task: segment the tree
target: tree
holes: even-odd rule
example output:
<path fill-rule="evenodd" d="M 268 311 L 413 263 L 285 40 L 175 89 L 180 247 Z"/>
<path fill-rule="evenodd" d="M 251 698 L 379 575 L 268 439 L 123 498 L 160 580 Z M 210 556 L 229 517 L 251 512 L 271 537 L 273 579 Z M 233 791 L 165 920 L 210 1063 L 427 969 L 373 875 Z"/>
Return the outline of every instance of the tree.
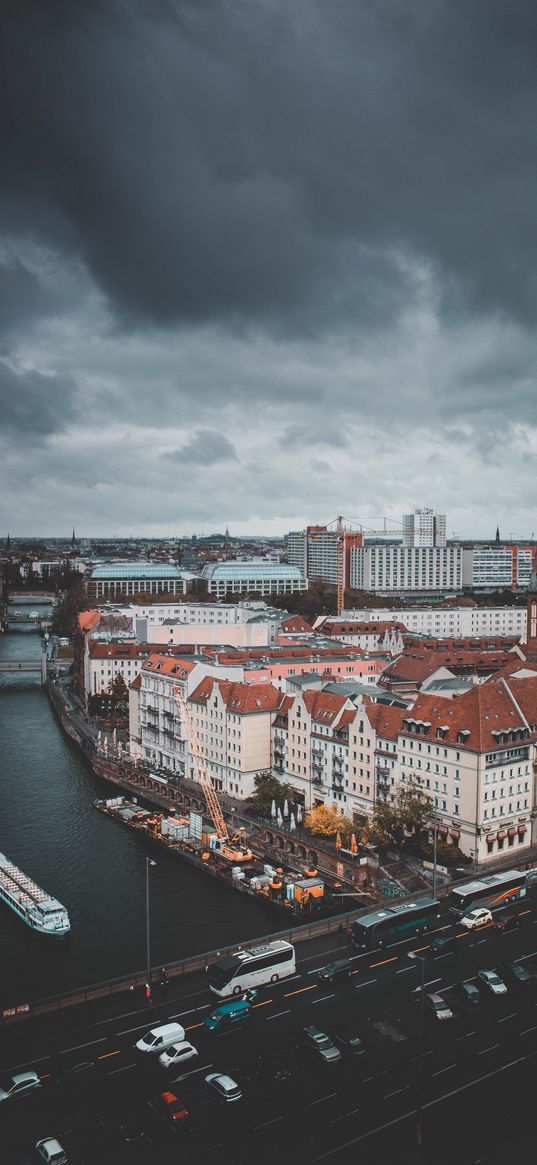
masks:
<path fill-rule="evenodd" d="M 72 636 L 74 632 L 78 613 L 83 610 L 87 610 L 89 606 L 83 584 L 83 579 L 81 575 L 76 575 L 74 582 L 62 596 L 54 611 L 52 619 L 52 632 L 59 636 Z"/>
<path fill-rule="evenodd" d="M 384 844 L 392 844 L 399 848 L 411 837 L 420 833 L 431 820 L 434 809 L 432 800 L 422 789 L 419 782 L 411 777 L 399 790 L 393 803 L 378 801 L 374 807 L 370 822 L 371 833 L 375 839 Z"/>
<path fill-rule="evenodd" d="M 305 822 L 306 827 L 314 834 L 319 836 L 330 837 L 336 836 L 338 832 L 350 836 L 353 827 L 351 821 L 342 815 L 339 809 L 335 806 L 318 805 L 314 807 L 306 817 Z"/>
<path fill-rule="evenodd" d="M 270 816 L 273 800 L 277 808 L 283 809 L 285 800 L 292 803 L 296 802 L 299 798 L 298 792 L 292 785 L 282 783 L 269 772 L 264 772 L 257 775 L 254 779 L 255 792 L 247 801 L 253 811 L 263 817 Z"/>

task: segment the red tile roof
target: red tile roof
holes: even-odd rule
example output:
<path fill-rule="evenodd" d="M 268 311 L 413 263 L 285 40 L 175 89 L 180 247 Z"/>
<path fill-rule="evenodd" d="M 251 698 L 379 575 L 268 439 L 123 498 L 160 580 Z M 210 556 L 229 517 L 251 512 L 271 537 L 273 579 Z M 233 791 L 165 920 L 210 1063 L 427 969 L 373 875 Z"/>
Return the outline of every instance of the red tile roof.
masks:
<path fill-rule="evenodd" d="M 327 725 L 331 725 L 344 707 L 347 701 L 347 697 L 321 691 L 308 689 L 303 692 L 303 697 L 306 708 L 313 721 Z"/>
<path fill-rule="evenodd" d="M 218 679 L 214 677 L 205 677 L 190 697 L 191 702 L 207 704 L 214 687 L 218 687 L 228 711 L 239 715 L 246 714 L 258 714 L 262 712 L 272 712 L 277 710 L 281 703 L 281 693 L 270 684 L 248 684 Z"/>
<path fill-rule="evenodd" d="M 83 611 L 78 613 L 78 625 L 81 630 L 86 632 L 92 629 L 99 624 L 101 617 L 100 611 L 91 610 L 89 611 Z"/>
<path fill-rule="evenodd" d="M 411 726 L 401 729 L 404 734 L 418 735 L 429 742 L 442 740 L 444 744 L 454 745 L 458 748 L 474 752 L 486 752 L 498 749 L 501 745 L 498 734 L 516 729 L 527 731 L 522 715 L 518 712 L 507 685 L 502 679 L 491 683 L 477 685 L 469 691 L 448 700 L 425 694 L 419 695 L 411 710 L 405 711 L 404 720 Z M 425 732 L 419 732 L 420 724 L 425 723 Z M 436 736 L 439 729 L 445 730 L 441 737 Z"/>
<path fill-rule="evenodd" d="M 129 686 L 131 689 L 138 690 L 141 688 L 141 673 L 139 673 Z"/>
<path fill-rule="evenodd" d="M 398 735 L 401 730 L 404 717 L 407 715 L 407 710 L 396 706 L 376 703 L 366 696 L 364 700 L 368 719 L 377 736 L 385 739 L 397 740 Z"/>
<path fill-rule="evenodd" d="M 177 678 L 185 678 L 196 666 L 195 662 L 181 658 L 171 657 L 167 655 L 157 654 L 151 654 L 144 664 L 142 670 L 145 672 L 158 673 L 164 675 L 168 675 Z"/>
<path fill-rule="evenodd" d="M 312 628 L 302 616 L 296 614 L 282 620 L 282 630 L 286 632 L 301 632 L 310 633 L 312 632 Z"/>

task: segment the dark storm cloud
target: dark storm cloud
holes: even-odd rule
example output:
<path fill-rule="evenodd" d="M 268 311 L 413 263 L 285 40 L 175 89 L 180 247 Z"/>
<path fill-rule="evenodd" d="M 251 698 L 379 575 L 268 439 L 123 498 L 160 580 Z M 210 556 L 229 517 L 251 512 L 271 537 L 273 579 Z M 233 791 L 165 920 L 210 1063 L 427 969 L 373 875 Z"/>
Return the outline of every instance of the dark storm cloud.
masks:
<path fill-rule="evenodd" d="M 209 466 L 226 461 L 233 461 L 237 459 L 236 451 L 232 443 L 224 435 L 212 430 L 201 430 L 196 432 L 188 442 L 168 455 L 179 462 Z"/>
<path fill-rule="evenodd" d="M 46 376 L 34 370 L 14 369 L 4 361 L 0 361 L 0 432 L 9 438 L 14 436 L 23 438 L 47 436 L 62 430 L 73 415 L 73 401 L 74 385 L 64 377 Z"/>
<path fill-rule="evenodd" d="M 329 6 L 319 0 L 295 6 L 284 3 L 143 3 L 142 1 L 13 5 L 5 27 L 7 214 L 13 228 L 80 255 L 118 310 L 162 322 L 233 318 L 307 332 L 335 319 L 358 327 L 387 324 L 413 291 L 410 259 L 428 263 L 435 274 L 445 311 L 500 309 L 524 320 L 533 319 L 536 305 L 537 15 L 531 0 L 479 0 L 463 5 L 447 0 L 341 0 Z"/>

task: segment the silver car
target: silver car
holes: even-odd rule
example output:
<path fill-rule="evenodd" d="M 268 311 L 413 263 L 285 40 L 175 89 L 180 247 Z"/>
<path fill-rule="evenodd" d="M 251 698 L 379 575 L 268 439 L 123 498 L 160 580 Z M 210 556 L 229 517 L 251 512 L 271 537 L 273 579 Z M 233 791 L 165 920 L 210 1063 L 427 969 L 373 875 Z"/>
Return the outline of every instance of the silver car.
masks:
<path fill-rule="evenodd" d="M 328 1035 L 313 1026 L 303 1028 L 303 1032 L 306 1043 L 316 1051 L 325 1062 L 330 1063 L 334 1063 L 340 1061 L 342 1057 L 341 1053 L 332 1040 Z"/>
<path fill-rule="evenodd" d="M 487 988 L 493 995 L 498 996 L 507 993 L 507 987 L 495 970 L 479 970 L 477 976 L 478 980 L 486 986 Z"/>
<path fill-rule="evenodd" d="M 205 1083 L 215 1090 L 220 1099 L 226 1102 L 239 1101 L 242 1097 L 242 1093 L 240 1087 L 232 1078 L 227 1075 L 215 1072 L 210 1074 L 205 1077 Z"/>
<path fill-rule="evenodd" d="M 68 1165 L 68 1159 L 64 1150 L 59 1141 L 55 1138 L 46 1138 L 38 1141 L 35 1147 L 38 1154 L 47 1165 Z"/>
<path fill-rule="evenodd" d="M 38 1087 L 42 1087 L 42 1082 L 35 1071 L 30 1071 L 10 1076 L 0 1078 L 0 1102 L 13 1098 L 26 1095 Z"/>

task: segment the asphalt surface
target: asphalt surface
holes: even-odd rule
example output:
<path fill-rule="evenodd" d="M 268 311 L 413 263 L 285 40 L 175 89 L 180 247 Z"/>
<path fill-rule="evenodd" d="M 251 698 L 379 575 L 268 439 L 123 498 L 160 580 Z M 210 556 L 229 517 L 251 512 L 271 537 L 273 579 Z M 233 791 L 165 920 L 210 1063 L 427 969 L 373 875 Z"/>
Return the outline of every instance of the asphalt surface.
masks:
<path fill-rule="evenodd" d="M 0 1057 L 3 1073 L 36 1068 L 43 1085 L 29 1096 L 0 1104 L 0 1160 L 11 1165 L 27 1165 L 38 1160 L 32 1147 L 40 1137 L 55 1135 L 66 1148 L 70 1165 L 115 1165 L 121 1162 L 189 1162 L 284 1163 L 347 1162 L 443 1165 L 498 1162 L 533 1147 L 534 1096 L 537 1079 L 537 903 L 525 901 L 519 929 L 507 933 L 492 927 L 471 935 L 445 917 L 437 933 L 458 935 L 453 952 L 434 959 L 428 948 L 429 938 L 402 942 L 383 950 L 358 955 L 340 939 L 327 938 L 323 947 L 299 946 L 297 977 L 260 991 L 249 1026 L 218 1037 L 205 1031 L 202 1020 L 216 1004 L 200 976 L 171 985 L 147 1015 L 135 1007 L 91 1025 L 7 1028 Z M 152 1057 L 135 1052 L 134 1044 L 143 1032 L 161 1019 L 178 1020 L 199 1052 L 197 1059 L 165 1072 Z M 362 1057 L 327 1065 L 304 1044 L 302 1029 L 310 1023 L 331 1034 L 353 1022 L 367 1049 Z M 510 979 L 506 995 L 498 999 L 482 989 L 478 1007 L 469 1009 L 457 994 L 461 982 L 475 982 L 479 968 L 498 968 L 506 961 L 516 961 L 532 973 L 531 983 L 517 986 Z M 211 1096 L 203 1078 L 212 1070 L 230 1074 L 242 1088 L 243 1100 L 226 1104 Z M 420 1042 L 421 957 L 427 991 L 441 992 L 452 1009 L 454 1018 L 440 1022 L 426 1007 Z M 353 960 L 353 976 L 332 984 L 318 982 L 316 972 L 323 964 L 348 952 Z M 158 1111 L 158 1097 L 167 1087 L 188 1107 L 189 1117 L 173 1126 Z M 126 1143 L 119 1125 L 134 1118 L 145 1135 L 139 1143 Z M 82 1060 L 94 1065 L 72 1077 L 69 1068 Z"/>

